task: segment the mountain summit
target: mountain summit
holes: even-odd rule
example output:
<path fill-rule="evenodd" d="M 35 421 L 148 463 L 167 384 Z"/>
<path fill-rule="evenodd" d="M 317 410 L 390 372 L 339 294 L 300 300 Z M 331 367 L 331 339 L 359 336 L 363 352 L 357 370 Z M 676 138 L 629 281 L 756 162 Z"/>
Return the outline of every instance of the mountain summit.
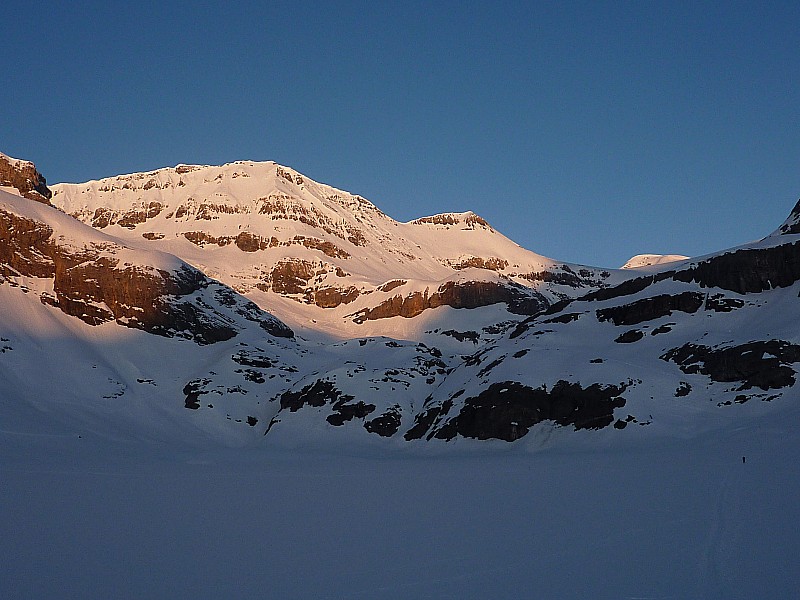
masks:
<path fill-rule="evenodd" d="M 422 335 L 417 324 L 376 322 L 398 316 L 408 318 L 440 306 L 476 308 L 500 303 L 509 316 L 533 313 L 556 301 L 616 280 L 608 271 L 555 262 L 517 246 L 472 212 L 433 215 L 400 224 L 363 197 L 318 183 L 292 169 L 272 162 L 237 162 L 219 166 L 186 165 L 78 184 L 53 185 L 55 205 L 85 223 L 123 239 L 148 240 L 151 246 L 178 256 L 249 297 L 262 307 L 277 310 L 285 321 L 301 331 L 310 323 L 341 338 L 381 334 L 418 338 Z"/>
<path fill-rule="evenodd" d="M 48 204 L 53 193 L 47 186 L 46 180 L 31 162 L 13 158 L 0 152 L 0 187 L 7 187 L 27 198 Z"/>

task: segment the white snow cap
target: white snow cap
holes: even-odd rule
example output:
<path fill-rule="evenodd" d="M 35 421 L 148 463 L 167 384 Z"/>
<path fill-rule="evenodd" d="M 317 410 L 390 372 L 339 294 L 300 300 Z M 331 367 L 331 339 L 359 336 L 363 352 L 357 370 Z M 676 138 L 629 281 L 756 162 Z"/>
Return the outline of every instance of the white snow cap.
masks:
<path fill-rule="evenodd" d="M 690 257 L 684 255 L 674 254 L 660 255 L 662 254 L 640 254 L 632 257 L 620 268 L 625 269 L 637 269 L 646 267 L 655 266 L 676 262 L 688 259 Z"/>
<path fill-rule="evenodd" d="M 33 166 L 33 162 L 15 158 L 14 158 L 5 154 L 5 153 L 0 152 L 0 159 L 2 159 L 9 163 L 13 166 L 17 167 L 28 166 Z"/>

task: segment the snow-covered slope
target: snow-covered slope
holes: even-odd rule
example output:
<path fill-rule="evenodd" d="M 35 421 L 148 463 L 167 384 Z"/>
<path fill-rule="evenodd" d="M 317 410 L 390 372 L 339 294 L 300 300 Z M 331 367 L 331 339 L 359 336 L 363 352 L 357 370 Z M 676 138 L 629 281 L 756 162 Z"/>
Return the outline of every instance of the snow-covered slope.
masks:
<path fill-rule="evenodd" d="M 574 430 L 604 430 L 595 437 L 694 436 L 710 428 L 729 426 L 760 414 L 786 411 L 797 396 L 795 384 L 800 363 L 800 306 L 796 300 L 800 291 L 800 235 L 784 231 L 761 241 L 692 260 L 670 263 L 617 285 L 592 291 L 578 298 L 565 300 L 531 317 L 451 364 L 452 371 L 414 408 L 412 425 L 404 421 L 395 433 L 406 440 L 502 439 L 511 442 L 532 433 L 535 439 L 574 435 Z M 299 405 L 321 403 L 320 387 L 325 381 L 327 405 L 340 393 L 349 395 L 351 405 L 376 397 L 374 414 L 392 414 L 391 397 L 357 388 L 348 374 L 337 369 L 303 381 L 304 388 L 283 395 L 271 436 L 278 437 L 282 428 L 291 436 L 307 429 L 307 422 L 293 413 Z M 350 426 L 357 429 L 363 424 L 354 419 Z"/>
<path fill-rule="evenodd" d="M 225 443 L 238 444 L 255 435 L 252 430 L 259 419 L 270 418 L 267 400 L 291 381 L 304 351 L 297 346 L 288 327 L 227 287 L 210 279 L 174 256 L 114 238 L 91 228 L 49 206 L 0 190 L 0 399 L 6 424 L 23 416 L 34 419 L 23 427 L 37 428 L 36 413 L 69 423 L 81 431 L 101 430 L 104 435 L 193 439 L 203 432 Z M 192 396 L 198 375 L 213 369 L 227 376 L 224 397 L 200 413 Z M 280 380 L 257 386 L 247 369 L 247 357 L 255 351 L 280 374 Z"/>
<path fill-rule="evenodd" d="M 109 444 L 74 431 L 44 430 L 40 415 L 35 436 L 15 431 L 4 418 L 0 431 L 0 503 L 6 517 L 0 523 L 0 595 L 4 598 L 157 598 L 211 600 L 221 596 L 243 598 L 401 600 L 411 597 L 472 599 L 529 597 L 567 600 L 639 598 L 738 600 L 793 597 L 800 583 L 795 557 L 800 550 L 800 536 L 793 525 L 800 517 L 796 407 L 787 413 L 740 419 L 734 430 L 712 432 L 700 439 L 640 440 L 636 443 L 590 444 L 574 436 L 531 454 L 524 444 L 482 443 L 470 453 L 465 444 L 448 445 L 447 452 L 422 454 L 420 444 L 388 456 L 379 447 L 281 451 L 269 446 L 249 449 L 187 448 L 179 444 Z"/>
<path fill-rule="evenodd" d="M 505 318 L 534 313 L 551 302 L 618 281 L 624 275 L 553 261 L 517 246 L 472 212 L 440 214 L 404 223 L 396 222 L 364 198 L 316 182 L 290 168 L 269 162 L 242 161 L 221 166 L 192 166 L 186 165 L 78 184 L 53 185 L 55 205 L 84 222 L 123 239 L 147 239 L 152 246 L 174 254 L 241 292 L 300 332 L 326 332 L 344 338 L 367 335 L 390 335 L 421 340 L 426 329 L 408 320 L 436 306 L 479 308 L 499 303 L 508 308 Z M 473 314 L 473 321 L 481 321 L 481 314 Z"/>

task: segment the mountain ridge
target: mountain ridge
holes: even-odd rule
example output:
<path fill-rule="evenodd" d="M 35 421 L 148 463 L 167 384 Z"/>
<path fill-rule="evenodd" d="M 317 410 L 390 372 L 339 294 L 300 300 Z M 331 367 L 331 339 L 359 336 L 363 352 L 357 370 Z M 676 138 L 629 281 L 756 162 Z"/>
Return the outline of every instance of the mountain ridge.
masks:
<path fill-rule="evenodd" d="M 502 303 L 507 306 L 544 305 L 575 294 L 580 287 L 598 287 L 620 276 L 608 271 L 560 263 L 524 249 L 503 236 L 472 211 L 425 216 L 403 223 L 393 220 L 365 198 L 317 182 L 298 172 L 273 162 L 238 161 L 221 166 L 180 166 L 79 184 L 55 184 L 54 204 L 77 219 L 127 239 L 145 237 L 155 246 L 178 255 L 210 275 L 224 281 L 266 309 L 276 305 L 276 297 L 293 299 L 299 304 L 279 316 L 300 331 L 311 319 L 344 338 L 361 334 L 382 335 L 382 326 L 367 323 L 369 315 L 400 316 L 406 298 L 442 293 L 441 286 L 450 283 L 458 289 L 464 270 L 476 269 L 468 279 L 483 281 L 497 291 L 484 296 L 484 304 Z M 463 305 L 450 290 L 451 306 Z"/>
<path fill-rule="evenodd" d="M 701 435 L 707 428 L 733 427 L 739 419 L 788 410 L 800 366 L 800 337 L 795 328 L 800 287 L 800 239 L 795 232 L 797 205 L 775 235 L 706 256 L 613 273 L 549 260 L 520 248 L 470 212 L 444 214 L 402 224 L 390 219 L 369 201 L 337 192 L 275 163 L 236 163 L 226 169 L 182 166 L 132 179 L 99 180 L 95 185 L 54 185 L 53 207 L 0 191 L 0 302 L 2 395 L 27 408 L 18 415 L 40 410 L 99 436 L 111 426 L 138 438 L 176 437 L 190 444 L 203 437 L 228 445 L 366 444 L 487 443 L 571 444 L 574 438 L 609 444 L 647 436 Z M 227 283 L 243 266 L 271 264 L 267 290 L 243 285 L 244 297 Z M 238 236 L 244 224 L 255 238 L 274 231 L 277 244 L 201 242 L 185 235 L 196 230 L 209 237 Z M 266 188 L 266 203 L 283 201 L 279 211 L 254 212 Z M 70 386 L 57 386 L 34 375 L 42 366 Z M 385 251 L 399 240 L 418 254 Z M 129 285 L 120 272 L 151 273 Z M 206 190 L 190 207 L 186 195 Z M 342 281 L 349 281 L 357 293 L 350 299 Z M 107 213 L 126 206 L 138 215 Z M 326 327 L 340 335 L 325 339 Z"/>

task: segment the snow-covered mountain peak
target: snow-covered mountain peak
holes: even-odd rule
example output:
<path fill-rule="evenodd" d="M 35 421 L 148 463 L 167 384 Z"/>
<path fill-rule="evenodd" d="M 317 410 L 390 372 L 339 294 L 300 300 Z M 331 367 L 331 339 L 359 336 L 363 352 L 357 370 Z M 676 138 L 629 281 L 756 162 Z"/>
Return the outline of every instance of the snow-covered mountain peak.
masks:
<path fill-rule="evenodd" d="M 278 296 L 315 307 L 310 311 L 290 303 L 290 310 L 280 316 L 297 328 L 311 320 L 339 329 L 344 338 L 359 334 L 353 324 L 364 324 L 364 315 L 398 316 L 444 304 L 451 306 L 476 306 L 474 298 L 465 303 L 455 296 L 476 293 L 484 303 L 512 301 L 515 306 L 532 306 L 520 294 L 536 297 L 536 306 L 576 295 L 581 288 L 604 286 L 618 276 L 600 270 L 562 264 L 519 247 L 471 211 L 443 213 L 401 223 L 388 216 L 366 198 L 318 182 L 289 167 L 272 162 L 237 161 L 219 166 L 184 164 L 149 172 L 118 176 L 80 184 L 56 184 L 53 204 L 82 221 L 124 239 L 146 239 L 155 247 L 178 256 L 243 293 L 269 311 Z M 493 286 L 462 286 L 462 270 L 479 269 L 485 276 L 472 278 L 477 282 L 492 278 Z M 405 282 L 386 296 L 397 281 Z"/>
<path fill-rule="evenodd" d="M 660 255 L 662 254 L 641 254 L 631 257 L 620 269 L 640 269 L 650 267 L 657 267 L 680 261 L 686 260 L 690 257 L 684 255 L 674 254 Z"/>
<path fill-rule="evenodd" d="M 13 158 L 0 152 L 0 187 L 5 188 L 5 191 L 21 195 L 27 198 L 48 204 L 52 194 L 48 187 L 45 179 L 37 170 L 33 162 Z"/>
<path fill-rule="evenodd" d="M 494 233 L 495 231 L 486 220 L 471 211 L 464 212 L 453 212 L 441 213 L 415 219 L 409 222 L 416 225 L 422 225 L 435 226 L 438 228 L 448 228 L 457 226 L 464 229 L 472 229 L 481 228 Z"/>
<path fill-rule="evenodd" d="M 295 221 L 317 221 L 309 213 L 321 214 L 323 223 L 306 224 L 334 226 L 327 221 L 357 221 L 378 216 L 389 219 L 370 202 L 359 196 L 313 181 L 291 168 L 272 162 L 237 161 L 219 166 L 181 164 L 152 171 L 105 178 L 80 184 L 58 184 L 53 186 L 60 208 L 87 222 L 90 211 L 100 209 L 103 216 L 109 211 L 123 213 L 145 206 L 176 219 L 191 220 L 224 221 L 219 215 L 229 214 L 240 215 L 236 220 L 237 229 L 256 219 L 255 214 L 273 220 L 279 215 Z M 108 226 L 118 223 L 112 214 Z M 132 224 L 121 216 L 124 228 Z M 91 225 L 98 226 L 93 212 Z M 106 218 L 100 217 L 99 224 L 106 223 Z"/>
<path fill-rule="evenodd" d="M 27 166 L 33 166 L 32 162 L 25 160 L 14 158 L 0 151 L 0 160 L 8 163 L 15 167 L 19 168 Z"/>

